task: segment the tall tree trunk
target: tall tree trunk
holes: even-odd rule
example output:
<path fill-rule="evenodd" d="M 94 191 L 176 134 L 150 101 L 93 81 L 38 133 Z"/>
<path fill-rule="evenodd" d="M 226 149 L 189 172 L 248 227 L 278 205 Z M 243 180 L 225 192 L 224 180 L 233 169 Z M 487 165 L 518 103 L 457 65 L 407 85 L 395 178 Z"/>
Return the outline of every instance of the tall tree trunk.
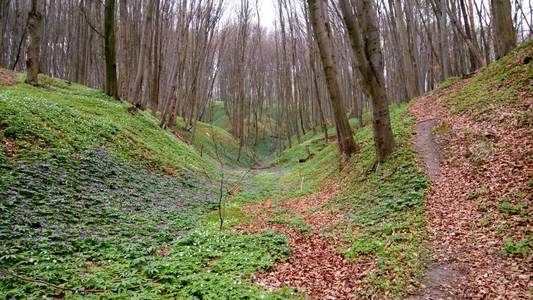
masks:
<path fill-rule="evenodd" d="M 377 23 L 377 16 L 373 5 L 372 0 L 358 0 L 357 4 L 359 13 L 361 18 L 361 23 L 357 22 L 354 12 L 354 7 L 346 0 L 340 0 L 340 5 L 344 21 L 346 25 L 352 45 L 353 50 L 359 64 L 359 68 L 365 93 L 372 99 L 373 111 L 373 130 L 377 161 L 378 165 L 384 162 L 387 157 L 392 153 L 394 146 L 394 140 L 390 120 L 390 116 L 383 72 L 383 57 L 380 42 L 379 31 Z M 362 30 L 359 28 L 362 23 Z"/>
<path fill-rule="evenodd" d="M 150 27 L 152 15 L 155 7 L 155 1 L 148 1 L 146 5 L 145 16 L 143 27 L 143 31 L 141 37 L 140 49 L 137 64 L 137 72 L 135 78 L 132 95 L 135 106 L 144 109 L 143 97 L 145 96 L 145 90 L 142 88 L 146 86 L 147 79 L 146 76 L 146 70 L 149 58 L 150 52 L 149 43 L 151 39 L 150 36 Z"/>
<path fill-rule="evenodd" d="M 506 55 L 510 50 L 516 46 L 516 34 L 513 25 L 511 8 L 511 4 L 509 0 L 491 0 L 491 17 L 495 49 L 496 59 L 498 59 Z"/>
<path fill-rule="evenodd" d="M 105 90 L 106 94 L 113 97 L 118 99 L 117 74 L 116 68 L 115 33 L 115 0 L 106 0 L 105 5 L 104 35 L 104 41 L 105 63 L 106 67 Z"/>
<path fill-rule="evenodd" d="M 32 7 L 28 15 L 28 21 L 29 43 L 27 49 L 27 58 L 26 62 L 27 72 L 27 76 L 26 83 L 33 85 L 38 85 L 38 78 L 40 54 L 40 48 L 42 29 L 42 14 L 41 12 L 42 4 L 40 0 L 32 0 Z"/>
<path fill-rule="evenodd" d="M 127 4 L 127 0 L 119 0 L 119 16 L 120 52 L 119 78 L 120 82 L 119 87 L 120 91 L 119 96 L 124 99 L 126 99 L 130 96 L 127 93 L 128 89 L 128 85 L 127 81 L 129 68 L 128 65 L 128 28 L 127 24 L 128 20 Z"/>
<path fill-rule="evenodd" d="M 395 19 L 399 36 L 401 59 L 403 63 L 403 70 L 407 93 L 408 99 L 411 99 L 421 94 L 420 93 L 417 75 L 415 68 L 413 57 L 412 58 L 409 42 L 405 17 L 403 9 L 400 0 L 394 0 L 394 5 Z"/>
<path fill-rule="evenodd" d="M 441 68 L 442 66 L 441 75 L 441 81 L 447 79 L 450 75 L 450 68 L 449 49 L 448 32 L 446 24 L 447 7 L 446 0 L 438 0 L 436 13 L 438 21 L 439 33 L 439 42 L 440 50 Z"/>
<path fill-rule="evenodd" d="M 482 66 L 478 64 L 478 58 L 475 56 L 478 55 L 481 60 L 481 55 L 479 49 L 478 42 L 477 44 L 477 39 L 471 28 L 472 23 L 470 23 L 469 15 L 468 14 L 464 0 L 459 0 L 461 10 L 463 17 L 463 21 L 465 29 L 465 32 L 467 39 L 471 40 L 475 49 L 477 50 L 477 53 L 473 50 L 469 48 L 469 52 L 471 60 L 470 65 L 470 71 L 472 72 L 476 70 Z"/>
<path fill-rule="evenodd" d="M 337 132 L 338 143 L 342 154 L 348 157 L 355 153 L 356 147 L 346 114 L 343 107 L 342 95 L 337 76 L 337 67 L 333 49 L 332 48 L 332 36 L 329 21 L 327 18 L 327 8 L 323 6 L 328 2 L 321 0 L 307 0 L 310 12 L 310 18 L 317 42 L 321 58 L 331 102 L 333 108 Z"/>

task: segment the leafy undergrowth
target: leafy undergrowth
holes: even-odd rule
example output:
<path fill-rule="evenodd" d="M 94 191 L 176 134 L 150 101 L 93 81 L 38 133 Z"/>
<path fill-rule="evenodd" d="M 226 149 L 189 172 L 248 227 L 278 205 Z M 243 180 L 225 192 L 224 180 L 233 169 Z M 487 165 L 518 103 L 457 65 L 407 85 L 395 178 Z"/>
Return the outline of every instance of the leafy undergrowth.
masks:
<path fill-rule="evenodd" d="M 183 137 L 189 142 L 193 139 L 192 143 L 200 154 L 202 157 L 217 159 L 219 158 L 224 165 L 233 167 L 238 166 L 247 167 L 253 164 L 252 154 L 246 146 L 243 146 L 239 158 L 239 141 L 226 130 L 217 126 L 201 122 L 197 122 L 197 127 L 193 137 L 193 130 L 184 130 L 185 124 L 183 118 L 178 118 L 176 126 L 176 129 L 182 137 Z"/>
<path fill-rule="evenodd" d="M 422 242 L 425 236 L 424 199 L 429 180 L 421 169 L 411 144 L 413 118 L 407 115 L 410 104 L 391 107 L 392 123 L 398 147 L 390 158 L 374 174 L 371 170 L 375 160 L 371 125 L 358 129 L 355 136 L 357 143 L 362 149 L 342 172 L 338 173 L 338 154 L 335 143 L 325 144 L 322 138 L 318 136 L 284 152 L 286 171 L 279 176 L 271 174 L 269 178 L 277 179 L 277 194 L 269 200 L 245 205 L 243 214 L 238 204 L 231 206 L 230 224 L 238 224 L 237 229 L 246 232 L 256 232 L 268 228 L 287 234 L 295 252 L 289 261 L 278 264 L 275 269 L 257 275 L 255 281 L 266 287 L 277 288 L 288 285 L 296 287 L 312 297 L 368 297 L 375 295 L 397 298 L 414 291 L 425 251 Z M 307 145 L 315 153 L 314 157 L 303 163 L 297 161 Z M 309 177 L 309 186 L 300 190 L 302 174 Z M 287 183 L 297 189 L 289 193 L 284 188 Z M 335 183 L 336 175 L 344 177 L 343 184 Z M 318 184 L 313 185 L 313 177 Z"/>
<path fill-rule="evenodd" d="M 42 298 L 126 298 L 247 299 L 251 298 L 284 299 L 293 295 L 291 290 L 267 291 L 249 283 L 247 278 L 256 271 L 268 268 L 291 251 L 284 236 L 268 232 L 246 236 L 230 232 L 220 232 L 200 225 L 206 213 L 213 210 L 217 197 L 216 183 L 204 175 L 215 173 L 211 160 L 200 157 L 194 149 L 159 128 L 155 119 L 145 112 L 130 114 L 126 104 L 113 100 L 94 90 L 42 76 L 43 86 L 37 88 L 22 84 L 0 88 L 0 241 L 0 297 L 11 299 Z"/>
<path fill-rule="evenodd" d="M 157 120 L 144 111 L 133 114 L 128 113 L 128 104 L 111 99 L 99 91 L 75 84 L 69 84 L 61 80 L 42 76 L 40 80 L 43 86 L 38 88 L 25 84 L 18 84 L 8 87 L 0 87 L 0 138 L 5 144 L 10 142 L 11 155 L 19 159 L 38 159 L 50 149 L 64 149 L 71 152 L 95 149 L 104 145 L 115 155 L 123 159 L 137 160 L 149 168 L 163 170 L 169 173 L 179 173 L 185 169 L 199 173 L 215 173 L 216 169 L 209 161 L 202 158 L 188 145 L 178 140 L 169 133 L 159 128 Z"/>
<path fill-rule="evenodd" d="M 356 263 L 374 261 L 376 266 L 368 271 L 363 278 L 364 285 L 358 289 L 359 296 L 384 295 L 398 297 L 416 289 L 416 279 L 421 271 L 421 261 L 425 250 L 422 244 L 425 236 L 424 197 L 429 184 L 426 176 L 421 169 L 411 142 L 413 118 L 407 115 L 408 104 L 391 107 L 392 124 L 396 142 L 396 150 L 376 172 L 370 172 L 375 160 L 371 128 L 369 125 L 356 133 L 356 140 L 362 147 L 361 152 L 352 158 L 349 168 L 350 180 L 339 196 L 329 202 L 328 208 L 343 214 L 347 217 L 346 227 L 342 237 L 348 245 L 342 252 Z"/>

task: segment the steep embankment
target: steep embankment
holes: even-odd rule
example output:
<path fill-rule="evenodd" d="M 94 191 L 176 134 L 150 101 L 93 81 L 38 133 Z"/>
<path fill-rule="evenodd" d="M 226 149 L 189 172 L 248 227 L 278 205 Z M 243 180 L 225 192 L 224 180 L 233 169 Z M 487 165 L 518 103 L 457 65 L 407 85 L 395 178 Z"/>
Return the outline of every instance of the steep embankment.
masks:
<path fill-rule="evenodd" d="M 431 296 L 469 298 L 491 298 L 506 297 L 516 299 L 530 297 L 531 260 L 533 241 L 531 220 L 533 175 L 533 62 L 533 44 L 529 43 L 520 47 L 505 57 L 465 79 L 450 80 L 436 91 L 418 100 L 411 110 L 416 115 L 418 124 L 433 124 L 433 131 L 442 154 L 441 168 L 435 172 L 434 180 L 427 201 L 427 224 L 434 262 L 424 280 L 427 286 L 420 296 Z M 435 170 L 434 155 L 428 154 L 428 170 Z"/>
<path fill-rule="evenodd" d="M 285 237 L 271 233 L 248 235 L 204 229 L 200 225 L 204 214 L 214 209 L 218 198 L 217 165 L 214 159 L 199 155 L 199 151 L 157 126 L 157 120 L 145 112 L 132 112 L 126 103 L 114 100 L 93 89 L 46 77 L 40 77 L 41 87 L 33 87 L 22 83 L 23 76 L 1 70 L 0 81 L 0 298 L 14 299 L 43 298 L 178 298 L 285 298 L 284 291 L 269 292 L 247 283 L 245 279 L 256 270 L 268 268 L 289 251 Z"/>

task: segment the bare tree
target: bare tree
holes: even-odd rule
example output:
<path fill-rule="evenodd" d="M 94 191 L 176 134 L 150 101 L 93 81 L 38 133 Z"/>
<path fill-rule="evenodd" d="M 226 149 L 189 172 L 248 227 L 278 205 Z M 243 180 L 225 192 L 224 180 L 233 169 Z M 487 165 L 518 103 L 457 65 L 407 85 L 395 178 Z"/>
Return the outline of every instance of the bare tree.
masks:
<path fill-rule="evenodd" d="M 106 0 L 105 5 L 104 37 L 105 57 L 106 72 L 105 85 L 105 90 L 106 94 L 113 97 L 118 99 L 117 73 L 116 68 L 115 34 L 115 0 Z"/>
<path fill-rule="evenodd" d="M 317 42 L 321 58 L 330 97 L 330 101 L 333 108 L 339 146 L 341 153 L 348 157 L 355 153 L 356 149 L 355 144 L 342 102 L 342 96 L 337 76 L 337 69 L 336 62 L 332 45 L 331 30 L 327 14 L 327 10 L 324 6 L 327 2 L 320 0 L 308 0 L 309 13 L 311 24 L 313 28 Z"/>
<path fill-rule="evenodd" d="M 32 0 L 31 10 L 28 15 L 28 25 L 29 39 L 27 51 L 27 58 L 26 62 L 27 72 L 27 77 L 26 82 L 33 85 L 38 85 L 38 79 L 40 55 L 40 49 L 42 29 L 42 15 L 41 11 L 42 3 L 40 0 Z"/>
<path fill-rule="evenodd" d="M 511 6 L 510 0 L 491 0 L 491 11 L 492 27 L 494 34 L 494 43 L 496 58 L 501 58 L 516 46 L 516 34 L 513 25 Z"/>
<path fill-rule="evenodd" d="M 354 53 L 359 63 L 358 66 L 360 72 L 365 93 L 372 99 L 373 109 L 373 124 L 374 140 L 378 165 L 384 162 L 388 155 L 393 151 L 394 145 L 394 140 L 392 131 L 383 71 L 383 57 L 380 42 L 379 31 L 377 23 L 377 17 L 372 0 L 356 0 L 357 12 L 360 19 L 358 23 L 355 13 L 356 8 L 347 0 L 340 0 L 340 4 L 346 26 L 351 40 Z"/>

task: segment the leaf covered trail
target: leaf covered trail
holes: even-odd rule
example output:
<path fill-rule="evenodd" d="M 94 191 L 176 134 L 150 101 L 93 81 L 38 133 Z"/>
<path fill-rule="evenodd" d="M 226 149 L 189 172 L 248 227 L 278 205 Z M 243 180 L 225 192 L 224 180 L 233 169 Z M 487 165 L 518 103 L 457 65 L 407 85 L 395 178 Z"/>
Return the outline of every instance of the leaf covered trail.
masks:
<path fill-rule="evenodd" d="M 531 257 L 505 254 L 504 249 L 509 241 L 527 240 L 532 227 L 528 216 L 531 210 L 532 188 L 529 184 L 533 178 L 533 162 L 530 158 L 533 153 L 533 143 L 529 128 L 520 123 L 519 115 L 532 109 L 533 99 L 530 94 L 519 97 L 519 105 L 505 106 L 485 112 L 484 117 L 475 120 L 467 114 L 451 114 L 443 105 L 450 93 L 463 87 L 468 81 L 458 81 L 444 91 L 421 98 L 411 109 L 418 122 L 434 122 L 446 131 L 437 135 L 437 141 L 442 147 L 444 158 L 441 164 L 439 179 L 433 182 L 426 204 L 427 226 L 436 267 L 428 272 L 427 277 L 432 277 L 433 270 L 448 266 L 444 272 L 436 277 L 441 286 L 430 285 L 422 288 L 421 298 L 438 295 L 456 298 L 492 299 L 497 298 L 527 299 L 531 297 L 533 263 Z M 522 208 L 509 212 L 502 208 L 505 202 L 509 207 Z M 463 277 L 458 281 L 447 280 L 450 274 Z"/>

